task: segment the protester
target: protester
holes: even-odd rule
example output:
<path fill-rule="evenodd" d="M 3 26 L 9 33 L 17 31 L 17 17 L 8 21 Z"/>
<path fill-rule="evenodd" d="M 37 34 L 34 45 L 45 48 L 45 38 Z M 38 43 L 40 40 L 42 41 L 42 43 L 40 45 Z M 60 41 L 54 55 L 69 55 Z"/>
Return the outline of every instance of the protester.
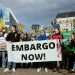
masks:
<path fill-rule="evenodd" d="M 36 40 L 36 35 L 32 33 L 31 35 L 31 39 L 32 41 Z"/>
<path fill-rule="evenodd" d="M 7 36 L 7 33 L 6 28 L 3 28 L 3 35 L 6 39 Z"/>
<path fill-rule="evenodd" d="M 73 65 L 71 72 L 75 72 L 75 52 L 73 51 L 71 51 L 71 55 L 68 57 L 70 58 L 69 61 L 69 66 L 71 66 L 73 62 Z M 71 41 L 69 45 L 70 49 L 74 49 L 73 48 L 75 49 L 75 33 L 72 33 Z"/>
<path fill-rule="evenodd" d="M 61 43 L 62 43 L 63 36 L 61 35 L 60 30 L 56 28 L 55 31 L 53 32 L 53 35 L 49 36 L 49 39 L 55 39 L 59 43 L 57 44 L 57 48 L 58 48 L 60 54 L 61 53 L 61 55 L 62 55 L 62 51 L 61 51 Z M 54 66 L 54 70 L 53 71 L 56 71 L 57 70 L 58 72 L 60 72 L 60 61 L 54 62 L 53 66 Z M 61 56 L 62 57 L 62 56 Z"/>
<path fill-rule="evenodd" d="M 45 72 L 48 72 L 47 65 L 47 63 L 45 62 L 38 62 L 37 66 L 38 64 L 37 72 L 40 72 L 43 66 L 45 68 Z M 41 40 L 39 41 L 43 40 L 47 40 L 48 38 L 46 35 L 45 31 L 41 31 L 41 33 L 37 38 L 37 40 Z"/>
<path fill-rule="evenodd" d="M 29 39 L 28 34 L 27 32 L 22 32 L 20 37 L 21 41 L 29 41 L 28 37 Z"/>
<path fill-rule="evenodd" d="M 5 46 L 6 41 L 5 36 L 6 32 L 5 34 L 4 31 L 5 29 L 2 27 L 0 27 L 0 50 L 1 54 L 0 52 L 0 57 L 3 57 L 1 58 L 2 60 L 2 66 L 4 69 L 5 65 L 5 58 L 6 50 L 5 52 L 6 48 L 6 44 Z"/>
<path fill-rule="evenodd" d="M 11 28 L 11 32 L 9 33 L 8 34 L 6 38 L 7 41 L 10 42 L 19 42 L 20 40 L 20 33 L 19 35 L 17 29 L 16 25 L 12 25 Z M 17 63 L 12 62 L 8 62 L 7 67 L 4 71 L 5 72 L 9 71 L 9 70 L 11 66 L 12 63 L 12 71 L 15 72 L 16 64 Z"/>
<path fill-rule="evenodd" d="M 28 32 L 28 41 L 31 41 L 31 38 L 32 36 L 30 32 Z"/>

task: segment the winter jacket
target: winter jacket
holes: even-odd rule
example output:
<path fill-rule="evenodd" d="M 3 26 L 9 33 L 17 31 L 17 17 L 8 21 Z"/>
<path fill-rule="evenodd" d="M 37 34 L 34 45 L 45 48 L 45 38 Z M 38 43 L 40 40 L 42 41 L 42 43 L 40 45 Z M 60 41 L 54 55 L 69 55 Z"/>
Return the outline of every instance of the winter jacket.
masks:
<path fill-rule="evenodd" d="M 42 34 L 38 36 L 37 39 L 38 40 L 47 40 L 49 38 L 44 34 Z"/>
<path fill-rule="evenodd" d="M 20 34 L 19 34 L 16 32 L 12 32 L 8 33 L 8 34 L 6 38 L 7 41 L 15 42 L 19 42 L 20 40 Z"/>

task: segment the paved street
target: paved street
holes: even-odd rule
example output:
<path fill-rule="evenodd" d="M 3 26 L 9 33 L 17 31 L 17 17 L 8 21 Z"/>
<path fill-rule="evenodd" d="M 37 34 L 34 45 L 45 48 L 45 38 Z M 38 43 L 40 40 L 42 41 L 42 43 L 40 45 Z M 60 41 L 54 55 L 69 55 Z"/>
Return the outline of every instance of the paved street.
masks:
<path fill-rule="evenodd" d="M 68 73 L 67 71 L 63 71 L 63 73 L 52 72 L 50 69 L 48 73 L 44 72 L 44 70 L 40 71 L 42 72 L 37 73 L 35 69 L 17 69 L 15 73 L 12 72 L 12 71 L 5 73 L 4 74 L 3 69 L 0 69 L 0 75 L 75 75 L 75 73 Z"/>

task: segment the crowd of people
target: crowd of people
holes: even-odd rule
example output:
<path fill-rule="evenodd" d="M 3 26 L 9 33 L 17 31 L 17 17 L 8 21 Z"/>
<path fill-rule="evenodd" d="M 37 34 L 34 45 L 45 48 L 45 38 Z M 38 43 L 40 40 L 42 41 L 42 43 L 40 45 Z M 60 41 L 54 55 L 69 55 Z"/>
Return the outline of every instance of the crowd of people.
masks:
<path fill-rule="evenodd" d="M 49 40 L 54 39 L 59 42 L 58 49 L 62 49 L 60 51 L 62 54 L 62 61 L 58 61 L 48 62 L 44 62 L 30 63 L 23 64 L 23 66 L 25 66 L 29 65 L 29 67 L 34 66 L 36 66 L 37 72 L 40 72 L 43 67 L 45 71 L 48 72 L 48 70 L 50 67 L 53 71 L 54 73 L 56 71 L 61 72 L 61 69 L 65 69 L 69 71 L 69 72 L 72 71 L 70 72 L 75 72 L 75 52 L 73 51 L 71 51 L 65 50 L 65 45 L 63 41 L 64 37 L 61 33 L 59 29 L 58 28 L 54 29 L 55 30 L 51 33 L 53 34 L 47 35 L 45 31 L 46 30 L 42 30 L 39 34 L 35 34 L 24 32 L 19 32 L 16 25 L 12 25 L 10 28 L 10 31 L 9 32 L 5 32 L 7 31 L 3 28 L 0 28 L 0 38 L 2 38 L 3 37 L 6 41 L 13 42 L 27 41 L 42 40 Z M 8 62 L 8 56 L 7 51 L 5 54 L 7 55 L 5 56 L 7 64 L 5 62 L 4 66 L 5 64 L 5 68 L 4 72 L 6 72 L 10 70 L 11 68 L 14 73 L 16 68 L 16 63 L 10 62 Z M 67 46 L 71 49 L 75 47 L 75 34 L 73 31 L 72 36 L 69 40 L 70 41 L 68 45 Z M 2 51 L 0 54 L 0 58 L 2 54 L 1 55 Z"/>

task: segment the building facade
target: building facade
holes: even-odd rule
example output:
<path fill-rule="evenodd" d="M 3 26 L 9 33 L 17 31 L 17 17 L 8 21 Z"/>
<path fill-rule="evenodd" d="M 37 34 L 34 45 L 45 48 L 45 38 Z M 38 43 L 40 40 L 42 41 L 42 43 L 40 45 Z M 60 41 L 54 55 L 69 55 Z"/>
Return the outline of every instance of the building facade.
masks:
<path fill-rule="evenodd" d="M 42 25 L 37 24 L 33 24 L 31 27 L 31 30 L 35 32 L 38 32 L 40 30 L 41 26 Z"/>
<path fill-rule="evenodd" d="M 66 13 L 61 13 L 57 14 L 56 19 L 56 24 L 59 24 L 60 26 L 60 30 L 63 31 L 72 31 L 75 27 L 75 12 L 64 12 Z"/>

